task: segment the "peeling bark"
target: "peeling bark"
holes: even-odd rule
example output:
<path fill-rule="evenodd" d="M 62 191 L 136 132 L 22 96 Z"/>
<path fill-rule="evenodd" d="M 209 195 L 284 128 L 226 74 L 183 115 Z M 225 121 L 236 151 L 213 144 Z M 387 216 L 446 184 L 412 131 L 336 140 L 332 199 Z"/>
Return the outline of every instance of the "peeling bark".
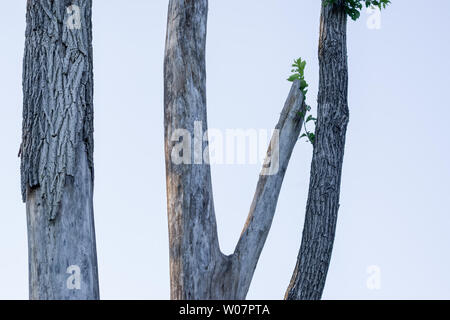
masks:
<path fill-rule="evenodd" d="M 348 87 L 348 73 L 346 39 L 347 15 L 341 3 L 333 5 L 322 5 L 319 48 L 320 77 L 318 103 L 318 113 L 309 189 L 304 227 L 301 246 L 293 275 L 286 294 L 286 299 L 299 299 L 316 300 L 321 298 L 323 291 L 330 262 L 334 240 L 338 213 L 341 179 L 346 133 L 349 116 L 347 97 Z"/>
<path fill-rule="evenodd" d="M 165 107 L 164 111 L 167 199 L 170 251 L 171 299 L 245 299 L 259 257 L 270 229 L 283 179 L 292 151 L 298 139 L 303 121 L 299 111 L 305 111 L 305 106 L 298 82 L 294 83 L 288 97 L 277 126 L 279 130 L 279 150 L 269 146 L 266 164 L 270 166 L 276 151 L 279 158 L 279 169 L 275 174 L 269 175 L 261 174 L 247 221 L 234 253 L 226 257 L 220 250 L 214 208 L 210 166 L 206 163 L 194 161 L 199 155 L 190 151 L 185 155 L 193 164 L 175 164 L 172 158 L 174 147 L 173 135 L 179 129 L 185 129 L 190 137 L 194 136 L 195 122 L 199 121 L 202 125 L 202 136 L 207 130 L 206 80 L 205 54 L 208 0 L 170 0 L 169 5 L 164 70 L 164 93 Z M 208 142 L 196 141 L 201 144 L 202 151 Z M 277 140 L 275 135 L 271 141 Z"/>
<path fill-rule="evenodd" d="M 98 299 L 99 295 L 93 209 L 93 96 L 91 0 L 70 1 L 66 0 L 28 0 L 26 37 L 23 67 L 23 136 L 20 154 L 21 158 L 22 193 L 27 209 L 29 255 L 30 299 Z M 81 271 L 81 289 L 69 289 L 66 281 L 71 275 L 66 273 L 69 266 L 78 266 Z M 68 22 L 72 14 L 79 14 L 79 28 L 69 28 Z"/>

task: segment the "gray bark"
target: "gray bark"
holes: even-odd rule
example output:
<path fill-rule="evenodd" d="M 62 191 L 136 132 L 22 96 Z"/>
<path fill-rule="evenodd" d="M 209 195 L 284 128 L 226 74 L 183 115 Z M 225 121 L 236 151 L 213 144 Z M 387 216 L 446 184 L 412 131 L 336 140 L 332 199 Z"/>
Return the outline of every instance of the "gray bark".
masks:
<path fill-rule="evenodd" d="M 226 257 L 220 250 L 214 208 L 210 168 L 208 163 L 194 161 L 199 155 L 191 150 L 184 150 L 192 164 L 176 164 L 173 160 L 174 145 L 180 141 L 173 141 L 173 136 L 177 129 L 186 129 L 190 136 L 194 136 L 195 120 L 202 123 L 201 137 L 207 129 L 205 47 L 206 41 L 208 0 L 170 0 L 169 4 L 164 73 L 165 97 L 165 139 L 167 198 L 170 252 L 171 299 L 245 299 L 258 260 L 268 234 L 272 221 L 285 172 L 293 149 L 298 139 L 303 121 L 301 111 L 305 111 L 304 101 L 298 82 L 294 83 L 288 97 L 277 126 L 279 130 L 279 153 L 276 152 L 276 136 L 272 137 L 273 142 L 269 148 L 265 167 L 260 175 L 257 188 L 245 227 L 233 254 Z M 278 170 L 275 174 L 267 175 L 268 167 L 272 168 L 279 155 Z M 201 151 L 207 146 L 207 142 L 195 141 L 201 144 Z"/>
<path fill-rule="evenodd" d="M 322 6 L 319 47 L 320 78 L 319 82 L 318 113 L 309 189 L 304 227 L 301 246 L 293 276 L 286 294 L 286 299 L 304 299 L 313 300 L 320 299 L 322 295 L 330 262 L 335 234 L 338 211 L 341 179 L 346 133 L 349 116 L 347 97 L 348 85 L 348 75 L 346 37 L 347 16 L 340 2 L 335 5 Z"/>
<path fill-rule="evenodd" d="M 93 94 L 91 0 L 70 1 L 66 0 L 27 0 L 27 21 L 25 51 L 23 65 L 23 138 L 20 152 L 21 158 L 22 194 L 27 206 L 30 299 L 98 299 L 99 295 L 93 207 Z M 79 10 L 80 25 L 71 24 L 73 15 L 77 18 Z"/>

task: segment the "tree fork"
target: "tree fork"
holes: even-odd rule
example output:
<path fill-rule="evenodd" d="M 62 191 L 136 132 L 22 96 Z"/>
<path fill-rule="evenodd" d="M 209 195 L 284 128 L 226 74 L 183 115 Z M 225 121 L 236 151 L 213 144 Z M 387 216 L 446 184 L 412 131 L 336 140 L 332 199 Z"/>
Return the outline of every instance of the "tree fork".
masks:
<path fill-rule="evenodd" d="M 201 137 L 207 130 L 205 51 L 206 41 L 208 0 L 170 0 L 169 4 L 164 69 L 164 114 L 167 199 L 169 234 L 171 290 L 171 299 L 245 299 L 255 269 L 271 225 L 283 179 L 294 147 L 297 142 L 301 129 L 306 108 L 299 81 L 294 82 L 280 117 L 277 127 L 279 135 L 274 135 L 257 187 L 246 224 L 233 254 L 228 257 L 220 251 L 213 201 L 210 167 L 207 163 L 195 164 L 175 164 L 172 160 L 174 144 L 181 142 L 177 139 L 173 140 L 174 133 L 179 129 L 185 130 L 194 137 L 195 121 L 202 122 Z M 277 170 L 268 175 L 267 169 L 277 165 Z"/>

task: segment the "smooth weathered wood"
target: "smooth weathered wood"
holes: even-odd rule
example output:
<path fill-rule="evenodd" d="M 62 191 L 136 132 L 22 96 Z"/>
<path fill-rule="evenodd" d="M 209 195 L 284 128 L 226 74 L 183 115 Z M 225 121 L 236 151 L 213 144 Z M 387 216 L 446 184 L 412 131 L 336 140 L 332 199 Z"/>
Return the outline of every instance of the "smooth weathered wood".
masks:
<path fill-rule="evenodd" d="M 164 69 L 165 97 L 165 141 L 167 193 L 170 251 L 171 299 L 211 299 L 220 297 L 224 292 L 211 292 L 213 286 L 219 282 L 223 275 L 228 260 L 219 250 L 213 201 L 210 168 L 206 165 L 174 164 L 171 156 L 173 144 L 171 138 L 175 130 L 184 129 L 193 135 L 195 121 L 201 121 L 203 128 L 202 136 L 207 129 L 206 116 L 206 86 L 205 55 L 207 12 L 207 0 L 176 0 L 169 2 L 168 23 Z"/>
<path fill-rule="evenodd" d="M 342 6 L 342 1 L 334 5 L 322 5 L 319 48 L 320 77 L 318 103 L 318 117 L 313 155 L 305 221 L 301 246 L 292 279 L 286 293 L 286 299 L 306 299 L 311 300 L 320 299 L 322 295 L 330 262 L 335 235 L 336 225 L 339 206 L 339 198 L 346 132 L 349 119 L 349 114 L 347 98 L 348 84 L 348 75 L 346 37 L 347 15 Z"/>
<path fill-rule="evenodd" d="M 188 151 L 189 164 L 173 162 L 174 145 L 180 141 L 173 141 L 173 135 L 180 129 L 187 130 L 189 137 L 194 137 L 195 121 L 202 122 L 202 136 L 207 130 L 206 86 L 205 51 L 206 39 L 208 0 L 170 0 L 169 5 L 164 70 L 165 104 L 164 115 L 168 221 L 169 226 L 171 293 L 171 299 L 244 299 L 246 295 L 259 257 L 270 228 L 282 182 L 292 151 L 298 139 L 303 120 L 299 113 L 305 109 L 304 101 L 298 82 L 294 82 L 277 126 L 279 130 L 279 144 L 273 143 L 269 149 L 266 163 L 270 168 L 275 158 L 273 152 L 278 152 L 278 170 L 267 176 L 267 168 L 263 168 L 247 222 L 234 253 L 229 256 L 222 254 L 219 247 L 214 209 L 210 167 L 207 163 L 194 161 L 199 156 Z M 205 148 L 207 142 L 196 142 L 202 144 L 201 151 Z M 277 136 L 273 136 L 272 141 L 278 141 Z"/>
<path fill-rule="evenodd" d="M 244 299 L 248 291 L 258 260 L 263 248 L 270 229 L 275 212 L 284 177 L 294 148 L 298 141 L 304 120 L 301 115 L 305 114 L 306 108 L 301 90 L 299 81 L 295 81 L 292 86 L 279 120 L 275 128 L 278 130 L 278 135 L 272 137 L 272 140 L 265 163 L 272 161 L 278 161 L 278 164 L 271 164 L 278 169 L 275 174 L 260 174 L 259 179 L 254 197 L 246 223 L 233 255 L 233 265 L 237 283 L 237 288 L 236 299 Z M 272 150 L 272 146 L 276 146 L 277 150 Z M 278 154 L 274 158 L 273 151 Z"/>
<path fill-rule="evenodd" d="M 20 152 L 21 158 L 22 192 L 27 205 L 30 299 L 99 299 L 99 293 L 93 209 L 93 94 L 91 0 L 65 1 L 27 0 L 27 21 L 25 51 L 23 65 L 23 139 Z M 79 286 L 69 283 L 73 267 L 80 270 Z M 80 24 L 69 24 L 68 19 L 79 10 Z"/>

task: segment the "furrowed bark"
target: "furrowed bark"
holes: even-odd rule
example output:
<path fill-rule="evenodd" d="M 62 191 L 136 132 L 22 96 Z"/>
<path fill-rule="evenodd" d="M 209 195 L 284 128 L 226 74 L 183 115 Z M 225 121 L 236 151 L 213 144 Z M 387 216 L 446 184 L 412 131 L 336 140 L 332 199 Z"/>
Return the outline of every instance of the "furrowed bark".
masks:
<path fill-rule="evenodd" d="M 346 37 L 347 15 L 340 1 L 334 5 L 325 5 L 323 0 L 322 5 L 319 50 L 320 76 L 318 103 L 318 117 L 311 170 L 310 183 L 302 241 L 295 269 L 285 297 L 287 299 L 301 299 L 316 300 L 321 298 L 323 291 L 330 262 L 335 234 L 339 204 L 340 188 L 346 133 L 349 116 L 347 97 L 348 85 L 348 75 Z"/>
<path fill-rule="evenodd" d="M 91 0 L 70 1 L 66 0 L 27 0 L 27 21 L 25 51 L 23 65 L 23 137 L 20 154 L 21 158 L 22 193 L 27 207 L 30 299 L 98 299 L 99 295 L 93 207 L 93 97 Z"/>
<path fill-rule="evenodd" d="M 244 299 L 246 295 L 260 254 L 270 228 L 282 182 L 292 150 L 298 138 L 303 120 L 300 114 L 305 108 L 298 81 L 294 83 L 278 123 L 279 141 L 275 135 L 268 153 L 265 169 L 263 168 L 248 219 L 234 254 L 227 256 L 221 253 L 218 240 L 209 163 L 203 161 L 203 151 L 208 143 L 202 139 L 207 129 L 205 53 L 208 0 L 170 0 L 169 5 L 164 72 L 165 98 L 165 141 L 167 196 L 170 252 L 171 299 Z M 182 157 L 182 161 L 174 160 Z"/>

